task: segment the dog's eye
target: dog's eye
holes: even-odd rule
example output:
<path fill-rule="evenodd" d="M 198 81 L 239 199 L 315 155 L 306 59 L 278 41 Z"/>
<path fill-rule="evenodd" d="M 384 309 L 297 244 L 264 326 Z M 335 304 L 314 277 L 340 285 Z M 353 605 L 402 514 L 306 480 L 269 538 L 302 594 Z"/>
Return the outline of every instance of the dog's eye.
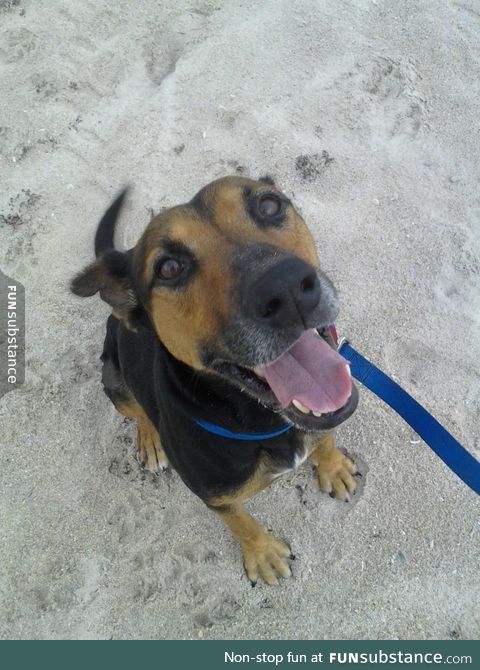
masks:
<path fill-rule="evenodd" d="M 269 194 L 261 197 L 257 205 L 259 214 L 263 217 L 273 217 L 277 215 L 280 211 L 281 207 L 281 203 L 279 199 L 274 196 Z"/>
<path fill-rule="evenodd" d="M 182 273 L 184 269 L 184 265 L 179 261 L 173 258 L 165 258 L 160 260 L 157 264 L 156 269 L 156 273 L 159 278 L 167 280 L 178 278 Z"/>

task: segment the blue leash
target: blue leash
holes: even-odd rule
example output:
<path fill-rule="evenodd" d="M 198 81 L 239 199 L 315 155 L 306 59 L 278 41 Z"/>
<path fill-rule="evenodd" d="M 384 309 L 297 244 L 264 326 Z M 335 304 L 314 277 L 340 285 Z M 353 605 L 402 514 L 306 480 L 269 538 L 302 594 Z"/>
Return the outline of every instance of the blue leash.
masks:
<path fill-rule="evenodd" d="M 339 353 L 351 363 L 351 372 L 353 377 L 359 381 L 398 413 L 457 476 L 475 492 L 480 495 L 480 463 L 426 410 L 394 381 L 356 351 L 345 339 L 339 346 Z"/>

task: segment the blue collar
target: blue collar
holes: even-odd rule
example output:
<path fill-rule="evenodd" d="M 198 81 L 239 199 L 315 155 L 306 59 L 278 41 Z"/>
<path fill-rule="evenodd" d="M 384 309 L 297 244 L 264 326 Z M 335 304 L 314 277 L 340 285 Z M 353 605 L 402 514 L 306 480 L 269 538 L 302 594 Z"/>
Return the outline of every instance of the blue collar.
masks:
<path fill-rule="evenodd" d="M 285 424 L 274 431 L 266 433 L 236 433 L 215 424 L 202 420 L 193 418 L 194 422 L 206 431 L 218 436 L 235 440 L 251 441 L 258 440 L 260 441 L 273 438 L 283 434 L 293 428 L 295 424 L 289 423 Z"/>

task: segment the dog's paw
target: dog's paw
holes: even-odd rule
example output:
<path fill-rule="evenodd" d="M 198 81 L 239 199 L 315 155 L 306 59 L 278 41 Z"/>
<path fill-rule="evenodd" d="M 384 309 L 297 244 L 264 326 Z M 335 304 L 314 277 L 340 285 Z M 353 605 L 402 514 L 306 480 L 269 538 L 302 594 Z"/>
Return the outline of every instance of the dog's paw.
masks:
<path fill-rule="evenodd" d="M 287 578 L 291 576 L 291 571 L 286 559 L 294 559 L 290 549 L 284 544 L 276 540 L 266 533 L 262 533 L 257 539 L 244 542 L 242 546 L 245 570 L 248 577 L 254 587 L 260 575 L 266 583 L 273 586 L 278 584 L 278 579 L 277 575 Z"/>
<path fill-rule="evenodd" d="M 141 466 L 147 470 L 155 474 L 165 470 L 168 466 L 168 460 L 162 447 L 160 441 L 159 436 L 151 431 L 146 430 L 139 425 L 137 437 L 137 458 Z"/>
<path fill-rule="evenodd" d="M 343 454 L 336 448 L 333 452 L 329 453 L 327 458 L 318 463 L 316 467 L 320 489 L 334 498 L 338 498 L 347 502 L 350 500 L 350 496 L 354 494 L 357 486 L 354 476 L 357 472 L 357 468 L 354 462 L 348 457 Z"/>

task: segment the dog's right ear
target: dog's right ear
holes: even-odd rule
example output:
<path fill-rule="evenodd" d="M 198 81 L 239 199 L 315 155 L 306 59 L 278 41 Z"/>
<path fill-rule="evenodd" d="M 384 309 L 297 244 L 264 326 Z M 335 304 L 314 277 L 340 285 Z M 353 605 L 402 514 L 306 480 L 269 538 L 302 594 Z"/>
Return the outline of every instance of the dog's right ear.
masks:
<path fill-rule="evenodd" d="M 89 297 L 99 292 L 101 298 L 113 308 L 113 314 L 118 318 L 124 321 L 127 327 L 130 327 L 130 316 L 137 306 L 138 301 L 129 270 L 129 252 L 124 253 L 111 249 L 100 256 L 95 262 L 88 266 L 74 278 L 71 284 L 71 291 L 76 295 L 83 297 Z"/>

